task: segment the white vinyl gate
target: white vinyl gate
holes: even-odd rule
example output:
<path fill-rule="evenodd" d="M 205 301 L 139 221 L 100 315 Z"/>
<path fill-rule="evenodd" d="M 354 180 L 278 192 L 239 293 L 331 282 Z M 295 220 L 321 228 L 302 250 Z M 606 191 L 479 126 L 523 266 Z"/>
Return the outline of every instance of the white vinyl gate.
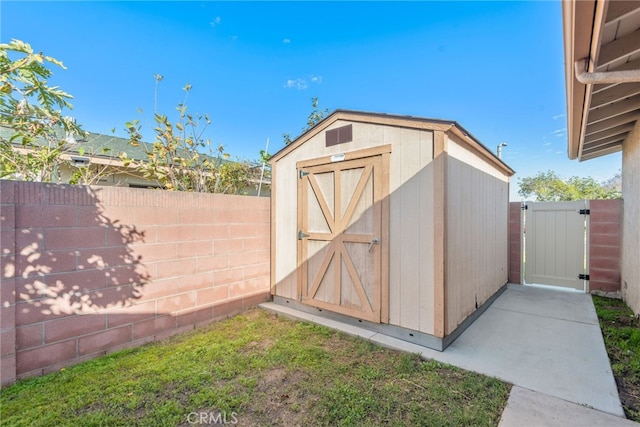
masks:
<path fill-rule="evenodd" d="M 529 202 L 524 205 L 525 219 L 523 223 L 524 248 L 523 267 L 525 284 L 531 284 L 551 286 L 566 288 L 584 292 L 588 291 L 587 283 L 588 260 L 589 200 L 581 201 L 557 202 Z"/>

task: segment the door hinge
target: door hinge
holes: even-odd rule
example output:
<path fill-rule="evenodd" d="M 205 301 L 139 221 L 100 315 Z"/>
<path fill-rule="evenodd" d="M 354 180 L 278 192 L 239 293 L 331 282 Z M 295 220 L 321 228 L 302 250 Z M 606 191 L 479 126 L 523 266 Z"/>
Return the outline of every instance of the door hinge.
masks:
<path fill-rule="evenodd" d="M 588 274 L 579 274 L 578 277 L 581 280 L 590 280 L 590 275 Z"/>
<path fill-rule="evenodd" d="M 306 237 L 309 237 L 309 234 L 302 233 L 304 232 L 300 230 L 298 233 L 298 240 L 301 240 Z"/>
<path fill-rule="evenodd" d="M 302 170 L 299 170 L 299 179 L 301 179 L 305 176 L 309 175 L 309 172 L 306 172 Z"/>
<path fill-rule="evenodd" d="M 580 209 L 579 212 L 580 215 L 590 215 L 590 209 Z"/>
<path fill-rule="evenodd" d="M 521 206 L 521 210 L 528 210 L 528 205 L 525 204 Z"/>

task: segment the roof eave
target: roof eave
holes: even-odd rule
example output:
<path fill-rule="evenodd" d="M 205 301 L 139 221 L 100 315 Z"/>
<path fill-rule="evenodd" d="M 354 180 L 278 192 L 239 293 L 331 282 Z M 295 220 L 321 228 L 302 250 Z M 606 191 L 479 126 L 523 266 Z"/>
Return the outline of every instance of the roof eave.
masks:
<path fill-rule="evenodd" d="M 577 61 L 588 58 L 588 71 L 593 72 L 598 59 L 605 16 L 608 2 L 601 0 L 564 0 L 562 5 L 564 40 L 565 72 L 567 111 L 567 152 L 569 159 L 588 160 L 583 156 L 585 132 L 589 116 L 591 94 L 593 89 L 593 84 L 581 84 L 576 77 L 575 65 Z"/>
<path fill-rule="evenodd" d="M 573 160 L 577 158 L 579 147 L 579 136 L 576 136 L 574 131 L 575 127 L 574 122 L 577 118 L 574 113 L 576 104 L 578 104 L 578 110 L 582 110 L 584 99 L 584 94 L 575 93 L 577 81 L 573 71 L 575 34 L 574 30 L 575 24 L 575 2 L 571 1 L 562 1 L 562 7 L 564 52 L 564 56 L 566 93 L 566 109 L 567 131 L 567 152 L 569 159 Z"/>

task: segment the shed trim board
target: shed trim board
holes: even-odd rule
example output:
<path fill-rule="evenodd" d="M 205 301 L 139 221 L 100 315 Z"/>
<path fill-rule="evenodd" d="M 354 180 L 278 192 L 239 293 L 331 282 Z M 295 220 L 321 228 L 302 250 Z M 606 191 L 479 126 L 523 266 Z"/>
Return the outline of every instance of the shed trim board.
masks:
<path fill-rule="evenodd" d="M 381 190 L 383 195 L 381 206 L 381 238 L 382 242 L 389 242 L 390 232 L 389 222 L 390 212 L 389 200 L 390 158 L 390 151 L 381 154 L 381 159 L 382 167 L 380 181 Z M 380 271 L 381 279 L 381 303 L 380 322 L 389 324 L 389 245 L 390 244 L 386 243 L 381 246 L 381 267 Z"/>
<path fill-rule="evenodd" d="M 454 121 L 337 110 L 272 157 L 273 194 L 272 201 L 272 250 L 271 287 L 274 300 L 346 317 L 355 322 L 367 322 L 435 340 L 429 346 L 435 348 L 454 339 L 457 332 L 475 318 L 475 313 L 491 301 L 508 280 L 508 189 L 513 170 Z M 350 125 L 352 139 L 333 145 L 326 133 Z"/>
<path fill-rule="evenodd" d="M 435 131 L 434 135 L 434 199 L 435 210 L 434 227 L 434 257 L 434 335 L 440 338 L 444 337 L 446 333 L 446 266 L 444 257 L 446 253 L 446 185 L 445 181 L 446 171 L 447 138 L 443 131 Z"/>
<path fill-rule="evenodd" d="M 274 268 L 276 260 L 276 252 L 274 249 L 276 246 L 276 226 L 273 214 L 275 212 L 276 200 L 275 185 L 272 185 L 270 201 L 271 216 L 270 227 L 270 288 L 271 295 L 275 295 L 276 291 L 276 273 Z M 272 182 L 275 182 L 276 178 L 276 168 L 272 167 L 271 174 Z"/>
<path fill-rule="evenodd" d="M 451 132 L 459 137 L 488 161 L 510 176 L 516 173 L 512 169 L 458 123 L 456 121 L 439 119 L 418 117 L 348 110 L 336 110 L 312 128 L 301 135 L 290 144 L 284 147 L 273 155 L 270 161 L 272 165 L 279 160 L 314 136 L 320 133 L 337 120 L 341 120 L 371 124 L 378 124 L 399 127 L 434 131 L 439 130 L 447 133 Z"/>
<path fill-rule="evenodd" d="M 343 153 L 344 157 L 339 161 L 346 161 L 374 156 L 378 155 L 391 153 L 393 147 L 389 144 L 368 149 L 360 150 L 353 152 L 349 152 Z M 297 161 L 296 165 L 298 169 L 310 166 L 315 166 L 335 163 L 334 156 L 325 156 L 320 158 L 301 161 Z"/>

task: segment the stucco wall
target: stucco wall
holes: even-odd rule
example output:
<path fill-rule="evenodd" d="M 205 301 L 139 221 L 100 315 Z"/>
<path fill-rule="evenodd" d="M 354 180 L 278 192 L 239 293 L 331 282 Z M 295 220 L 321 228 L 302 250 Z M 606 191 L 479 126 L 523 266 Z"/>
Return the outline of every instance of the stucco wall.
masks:
<path fill-rule="evenodd" d="M 624 204 L 622 250 L 622 269 L 621 276 L 623 297 L 636 314 L 640 314 L 640 122 L 636 122 L 635 128 L 629 135 L 623 145 L 622 168 L 622 187 Z"/>

